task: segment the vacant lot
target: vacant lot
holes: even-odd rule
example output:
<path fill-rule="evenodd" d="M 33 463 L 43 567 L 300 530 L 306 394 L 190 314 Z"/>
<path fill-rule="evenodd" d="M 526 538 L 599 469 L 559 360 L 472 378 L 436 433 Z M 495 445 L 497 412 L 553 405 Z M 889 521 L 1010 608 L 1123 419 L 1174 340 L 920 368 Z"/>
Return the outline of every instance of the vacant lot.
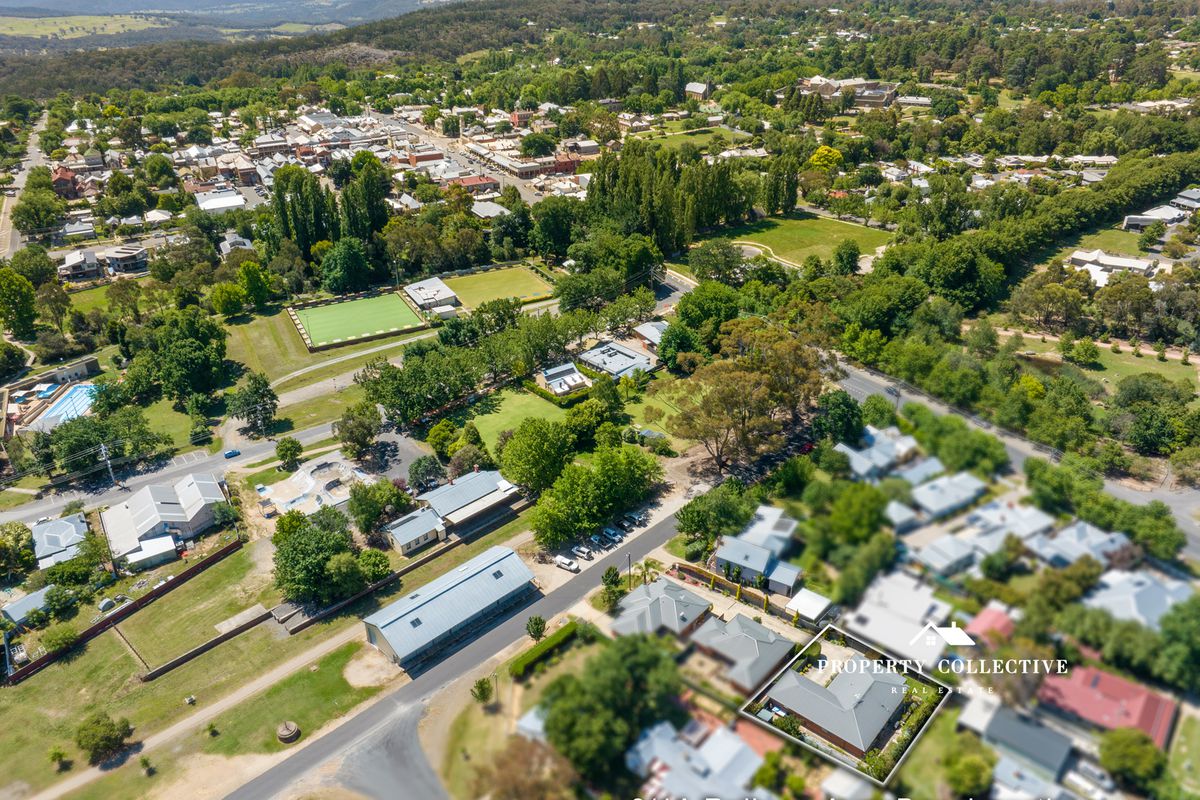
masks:
<path fill-rule="evenodd" d="M 482 303 L 490 300 L 515 297 L 526 301 L 550 295 L 552 288 L 549 283 L 533 271 L 524 267 L 515 267 L 444 279 L 446 285 L 457 294 L 462 304 L 469 309 L 473 309 Z"/>
<path fill-rule="evenodd" d="M 1110 254 L 1134 257 L 1148 257 L 1138 249 L 1138 234 L 1116 228 L 1106 228 L 1064 240 L 1067 243 L 1050 258 L 1047 263 L 1054 258 L 1066 259 L 1074 250 L 1090 250 L 1101 249 Z"/>
<path fill-rule="evenodd" d="M 891 233 L 855 224 L 807 214 L 800 214 L 782 218 L 769 218 L 753 224 L 739 227 L 722 234 L 721 238 L 760 247 L 768 254 L 798 265 L 811 255 L 826 259 L 831 257 L 836 247 L 844 241 L 851 240 L 857 243 L 862 254 L 870 253 L 891 239 Z"/>
<path fill-rule="evenodd" d="M 397 333 L 421 326 L 422 320 L 400 296 L 394 293 L 387 293 L 375 297 L 365 298 L 328 305 L 294 310 L 314 346 L 354 341 L 365 337 L 388 333 Z"/>
<path fill-rule="evenodd" d="M 260 602 L 268 609 L 280 599 L 268 574 L 251 575 L 255 565 L 249 546 L 218 563 L 133 616 L 119 627 L 136 650 L 152 666 L 159 665 L 217 635 L 216 625 Z"/>
<path fill-rule="evenodd" d="M 67 16 L 27 17 L 0 16 L 0 28 L 5 35 L 23 37 L 50 37 L 60 39 L 71 39 L 94 35 L 111 35 L 165 26 L 163 22 L 153 18 L 137 15 L 72 15 Z"/>

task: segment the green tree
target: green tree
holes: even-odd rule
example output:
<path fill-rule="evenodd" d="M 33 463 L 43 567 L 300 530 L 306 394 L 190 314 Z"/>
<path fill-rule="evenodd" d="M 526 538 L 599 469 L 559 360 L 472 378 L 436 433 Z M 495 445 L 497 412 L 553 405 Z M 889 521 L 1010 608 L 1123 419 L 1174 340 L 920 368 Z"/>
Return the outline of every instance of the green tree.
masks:
<path fill-rule="evenodd" d="M 580 207 L 579 201 L 565 197 L 552 196 L 544 199 L 532 208 L 533 227 L 531 233 L 532 243 L 540 254 L 560 259 L 566 256 L 567 250 L 572 242 L 572 233 Z"/>
<path fill-rule="evenodd" d="M 30 244 L 11 255 L 10 265 L 12 269 L 30 281 L 36 288 L 50 282 L 56 282 L 57 272 L 55 265 L 45 248 L 36 244 Z"/>
<path fill-rule="evenodd" d="M 554 152 L 555 146 L 555 140 L 550 136 L 543 133 L 532 133 L 522 138 L 520 145 L 522 155 L 533 157 L 542 157 L 550 155 Z"/>
<path fill-rule="evenodd" d="M 992 766 L 982 756 L 974 754 L 967 754 L 957 759 L 947 770 L 947 783 L 957 797 L 977 797 L 985 795 L 992 782 Z"/>
<path fill-rule="evenodd" d="M 413 487 L 419 487 L 427 483 L 440 480 L 445 477 L 445 471 L 437 457 L 430 455 L 423 455 L 414 460 L 410 465 L 408 475 L 409 484 Z"/>
<path fill-rule="evenodd" d="M 537 642 L 544 638 L 547 625 L 544 618 L 537 615 L 533 615 L 528 618 L 526 624 L 526 631 L 530 638 Z"/>
<path fill-rule="evenodd" d="M 31 528 L 20 522 L 0 522 L 0 568 L 5 572 L 6 582 L 11 583 L 14 577 L 32 569 L 37 565 Z"/>
<path fill-rule="evenodd" d="M 482 706 L 486 706 L 490 704 L 493 698 L 494 690 L 493 684 L 491 679 L 486 677 L 481 677 L 475 681 L 472 686 L 471 693 L 473 699 Z"/>
<path fill-rule="evenodd" d="M 282 468 L 287 471 L 293 471 L 298 467 L 299 459 L 303 452 L 303 446 L 299 440 L 293 437 L 284 436 L 280 438 L 276 445 L 275 452 L 276 458 L 280 460 Z"/>
<path fill-rule="evenodd" d="M 268 273 L 256 261 L 246 261 L 239 266 L 239 285 L 246 299 L 255 306 L 256 310 L 261 310 L 265 307 L 270 295 L 270 287 Z"/>
<path fill-rule="evenodd" d="M 307 520 L 300 511 L 290 511 L 278 517 L 272 541 L 275 546 L 274 561 L 274 577 L 276 585 L 287 599 L 299 602 L 313 601 L 324 604 L 338 598 L 327 575 L 327 566 L 335 555 L 352 552 L 352 542 L 348 529 L 344 528 L 345 518 L 334 509 L 329 509 L 342 520 L 317 519 L 317 515 Z"/>
<path fill-rule="evenodd" d="M 246 293 L 239 285 L 228 282 L 220 282 L 213 286 L 209 295 L 209 299 L 215 313 L 229 317 L 243 312 L 247 301 Z"/>
<path fill-rule="evenodd" d="M 35 300 L 38 315 L 52 325 L 61 333 L 68 315 L 71 310 L 71 298 L 62 285 L 56 282 L 43 283 L 37 290 Z"/>
<path fill-rule="evenodd" d="M 127 740 L 132 734 L 132 727 L 126 719 L 115 720 L 103 711 L 96 711 L 84 719 L 77 728 L 75 736 L 75 744 L 88 755 L 89 763 L 96 764 L 119 752 L 124 747 Z"/>
<path fill-rule="evenodd" d="M 885 428 L 896 424 L 896 413 L 892 401 L 882 395 L 872 394 L 861 403 L 861 413 L 863 422 L 877 428 Z"/>
<path fill-rule="evenodd" d="M 32 283 L 9 267 L 0 268 L 0 322 L 17 338 L 29 338 L 33 335 L 35 319 L 37 315 L 36 294 Z"/>
<path fill-rule="evenodd" d="M 362 240 L 350 236 L 339 240 L 325 256 L 320 265 L 322 285 L 329 292 L 338 294 L 366 289 L 370 281 L 370 267 Z"/>
<path fill-rule="evenodd" d="M 863 422 L 861 409 L 857 401 L 845 391 L 839 389 L 822 395 L 818 401 L 818 415 L 812 427 L 818 436 L 853 445 L 857 443 L 862 436 Z"/>
<path fill-rule="evenodd" d="M 504 447 L 500 461 L 501 470 L 508 479 L 534 494 L 538 494 L 553 484 L 574 453 L 574 437 L 562 423 L 549 421 L 539 417 L 529 417 L 522 421 Z"/>
<path fill-rule="evenodd" d="M 341 418 L 334 423 L 333 430 L 334 434 L 342 444 L 342 452 L 350 459 L 361 459 L 372 451 L 382 427 L 382 418 L 375 403 L 368 400 L 364 400 L 346 409 Z"/>
<path fill-rule="evenodd" d="M 324 570 L 324 578 L 327 584 L 326 589 L 331 599 L 337 599 L 351 596 L 360 591 L 366 586 L 366 580 L 359 561 L 354 552 L 346 551 L 332 555 L 326 563 Z"/>
<path fill-rule="evenodd" d="M 351 485 L 347 507 L 347 511 L 358 528 L 364 535 L 371 537 L 379 528 L 381 524 L 395 518 L 406 511 L 411 505 L 411 498 L 388 480 L 379 480 L 371 483 L 357 482 Z"/>
<path fill-rule="evenodd" d="M 41 643 L 51 654 L 67 650 L 75 646 L 79 639 L 79 633 L 74 626 L 69 623 L 60 623 L 47 629 L 41 636 Z"/>
<path fill-rule="evenodd" d="M 20 232 L 26 234 L 45 234 L 58 225 L 65 215 L 66 206 L 52 191 L 35 189 L 31 190 L 26 189 L 14 207 L 11 215 L 12 225 Z"/>
<path fill-rule="evenodd" d="M 381 580 L 392 572 L 391 564 L 386 554 L 376 549 L 364 549 L 358 555 L 359 567 L 367 584 L 372 584 Z"/>
<path fill-rule="evenodd" d="M 1146 733 L 1136 728 L 1119 728 L 1102 733 L 1100 744 L 1100 762 L 1102 767 L 1124 786 L 1143 794 L 1162 773 L 1166 765 L 1166 756 Z"/>
<path fill-rule="evenodd" d="M 243 421 L 249 430 L 259 435 L 266 435 L 273 424 L 278 406 L 278 397 L 265 373 L 251 372 L 248 377 L 244 386 L 227 397 L 227 412 L 230 417 Z"/>

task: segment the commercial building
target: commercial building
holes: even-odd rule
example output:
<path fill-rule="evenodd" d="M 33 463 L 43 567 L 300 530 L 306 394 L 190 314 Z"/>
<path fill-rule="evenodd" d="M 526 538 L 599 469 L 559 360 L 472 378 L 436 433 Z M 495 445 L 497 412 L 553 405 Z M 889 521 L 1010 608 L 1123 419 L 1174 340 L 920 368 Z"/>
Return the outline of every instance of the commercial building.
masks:
<path fill-rule="evenodd" d="M 494 546 L 448 573 L 364 619 L 368 641 L 400 667 L 409 670 L 452 648 L 455 643 L 522 601 L 536 591 L 533 575 L 512 548 Z"/>
<path fill-rule="evenodd" d="M 491 510 L 510 504 L 518 495 L 518 489 L 494 470 L 481 470 L 452 479 L 449 483 L 417 496 L 417 500 L 431 509 L 441 518 L 447 530 L 468 522 Z"/>
<path fill-rule="evenodd" d="M 606 373 L 615 379 L 630 375 L 639 370 L 648 372 L 652 366 L 649 358 L 619 344 L 612 342 L 604 342 L 578 356 L 580 361 L 595 370 Z"/>
<path fill-rule="evenodd" d="M 459 297 L 439 278 L 433 277 L 407 285 L 404 290 L 413 302 L 421 309 L 428 310 L 445 305 L 456 306 L 460 304 Z"/>
<path fill-rule="evenodd" d="M 395 546 L 402 554 L 407 555 L 435 541 L 445 540 L 446 528 L 440 517 L 430 507 L 416 509 L 387 525 L 385 530 Z"/>

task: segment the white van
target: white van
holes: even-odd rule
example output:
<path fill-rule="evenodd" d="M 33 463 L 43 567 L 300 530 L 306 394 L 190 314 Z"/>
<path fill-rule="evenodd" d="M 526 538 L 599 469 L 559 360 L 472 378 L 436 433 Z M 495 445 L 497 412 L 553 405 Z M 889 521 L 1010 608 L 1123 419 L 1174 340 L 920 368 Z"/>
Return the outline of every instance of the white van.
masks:
<path fill-rule="evenodd" d="M 562 555 L 556 555 L 554 558 L 555 563 L 558 567 L 571 572 L 579 572 L 580 568 L 577 562 Z"/>

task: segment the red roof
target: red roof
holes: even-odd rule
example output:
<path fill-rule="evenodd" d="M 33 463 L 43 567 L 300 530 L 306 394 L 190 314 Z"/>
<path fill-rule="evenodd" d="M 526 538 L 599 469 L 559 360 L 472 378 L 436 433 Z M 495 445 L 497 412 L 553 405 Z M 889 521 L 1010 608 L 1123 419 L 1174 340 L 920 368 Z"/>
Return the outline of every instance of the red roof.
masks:
<path fill-rule="evenodd" d="M 449 183 L 460 185 L 465 187 L 481 185 L 491 185 L 498 182 L 491 177 L 480 175 L 472 175 L 453 179 Z"/>
<path fill-rule="evenodd" d="M 1011 638 L 1015 628 L 1014 622 L 1008 614 L 1002 609 L 992 605 L 988 605 L 976 615 L 965 628 L 966 633 L 978 641 L 1003 641 Z"/>
<path fill-rule="evenodd" d="M 1177 711 L 1177 702 L 1145 687 L 1092 667 L 1074 668 L 1067 676 L 1052 675 L 1046 678 L 1038 692 L 1039 701 L 1105 729 L 1129 727 L 1143 730 L 1160 748 L 1165 749 Z"/>

